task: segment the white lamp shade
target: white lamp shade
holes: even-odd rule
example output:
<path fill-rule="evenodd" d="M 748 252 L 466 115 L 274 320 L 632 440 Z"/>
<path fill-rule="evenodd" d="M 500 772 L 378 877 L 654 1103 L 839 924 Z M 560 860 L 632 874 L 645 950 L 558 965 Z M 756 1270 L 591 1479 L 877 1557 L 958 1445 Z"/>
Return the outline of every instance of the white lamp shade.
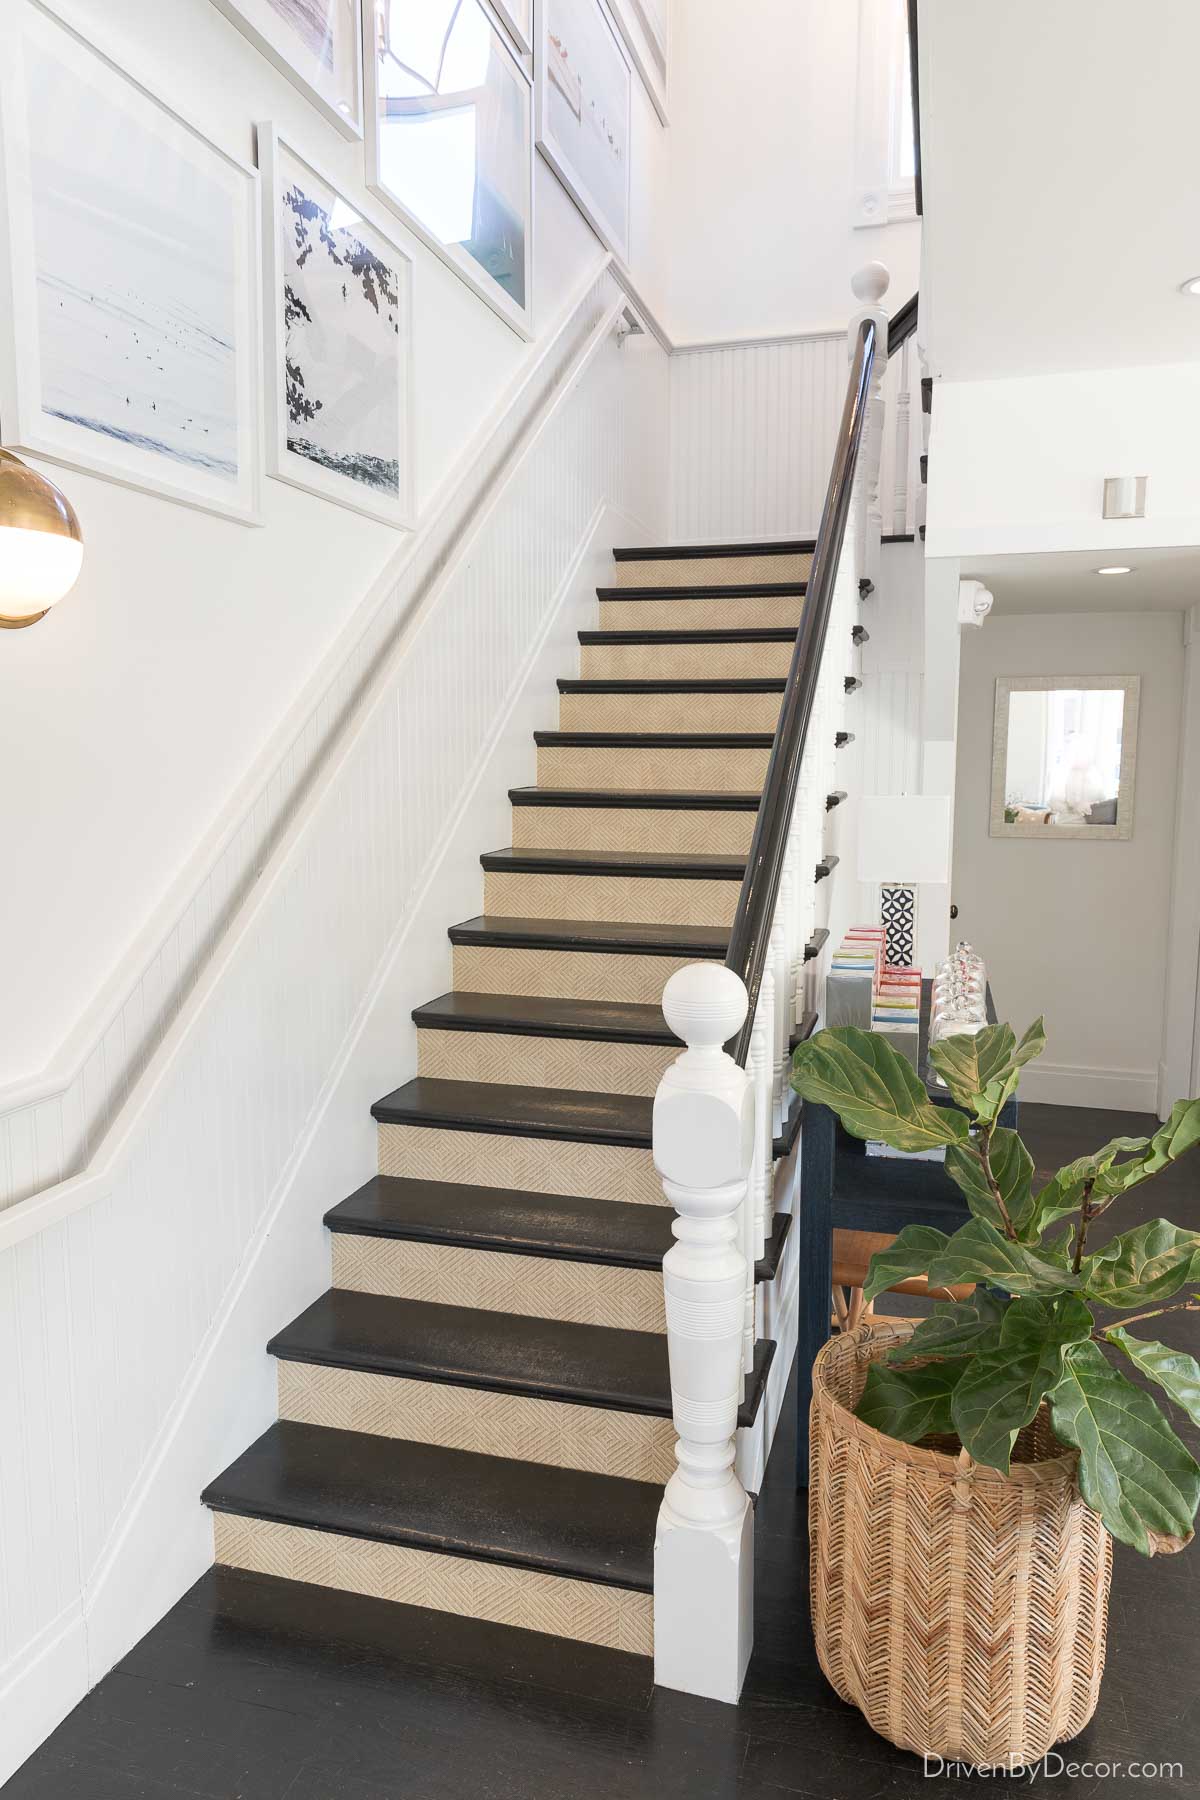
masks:
<path fill-rule="evenodd" d="M 858 878 L 865 882 L 949 883 L 950 877 L 952 820 L 950 797 L 942 795 L 865 796 L 860 802 L 858 824 Z"/>
<path fill-rule="evenodd" d="M 78 577 L 82 565 L 83 546 L 80 540 L 36 529 L 0 526 L 0 615 L 15 618 L 38 615 L 64 597 Z"/>

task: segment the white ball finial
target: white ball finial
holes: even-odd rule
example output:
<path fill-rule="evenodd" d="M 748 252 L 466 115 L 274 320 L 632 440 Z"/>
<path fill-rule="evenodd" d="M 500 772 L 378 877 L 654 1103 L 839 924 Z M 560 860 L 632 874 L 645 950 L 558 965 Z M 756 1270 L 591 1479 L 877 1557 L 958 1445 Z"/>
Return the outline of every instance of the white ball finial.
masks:
<path fill-rule="evenodd" d="M 748 995 L 742 979 L 723 965 L 709 962 L 690 964 L 674 973 L 665 985 L 662 1000 L 663 1013 L 670 1028 L 689 1048 L 712 1048 L 722 1046 L 740 1030 L 748 1010 Z"/>
<path fill-rule="evenodd" d="M 865 305 L 876 306 L 881 302 L 890 284 L 890 277 L 888 269 L 882 262 L 873 261 L 866 264 L 855 273 L 851 281 L 852 290 L 856 298 Z"/>

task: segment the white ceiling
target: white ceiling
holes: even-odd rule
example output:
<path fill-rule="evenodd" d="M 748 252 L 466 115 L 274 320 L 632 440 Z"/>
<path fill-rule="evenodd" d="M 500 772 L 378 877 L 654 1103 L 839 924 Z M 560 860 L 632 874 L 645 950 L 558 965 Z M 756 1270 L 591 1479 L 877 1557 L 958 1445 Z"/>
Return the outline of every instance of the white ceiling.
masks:
<path fill-rule="evenodd" d="M 1200 273 L 1200 184 L 1196 121 L 1196 73 L 1200 65 L 1200 5 L 1193 0 L 1009 0 L 922 0 L 919 23 L 924 199 L 922 330 L 937 375 L 965 379 L 1200 359 L 1200 300 L 1179 295 L 1179 282 Z"/>
<path fill-rule="evenodd" d="M 994 614 L 1037 613 L 1157 612 L 1184 610 L 1200 601 L 1200 549 L 1150 548 L 1119 553 L 1108 550 L 963 558 L 961 576 L 981 579 L 994 595 Z M 1123 563 L 1132 566 L 1130 575 L 1101 577 L 1095 571 L 1101 566 Z"/>

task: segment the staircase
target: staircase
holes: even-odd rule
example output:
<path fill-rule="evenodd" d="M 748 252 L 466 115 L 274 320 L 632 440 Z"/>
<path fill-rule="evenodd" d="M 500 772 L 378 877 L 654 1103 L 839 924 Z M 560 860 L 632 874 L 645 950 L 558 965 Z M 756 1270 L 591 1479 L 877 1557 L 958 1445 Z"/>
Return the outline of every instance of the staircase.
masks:
<path fill-rule="evenodd" d="M 599 628 L 580 632 L 580 673 L 561 680 L 558 730 L 537 732 L 537 786 L 512 790 L 512 846 L 484 854 L 484 913 L 450 929 L 453 989 L 417 1009 L 418 1075 L 376 1103 L 379 1174 L 326 1215 L 332 1238 L 332 1287 L 269 1343 L 279 1374 L 279 1421 L 206 1489 L 219 1563 L 651 1655 L 654 1537 L 663 1488 L 676 1463 L 661 1266 L 675 1216 L 651 1157 L 652 1095 L 680 1047 L 659 1005 L 667 977 L 691 961 L 724 961 L 802 607 L 811 543 L 703 549 L 616 550 L 615 585 L 599 589 Z M 746 1378 L 739 1424 L 755 1426 L 775 1346 L 760 1340 Z M 773 1281 L 791 1220 L 777 1217 L 756 1277 Z M 792 1110 L 775 1140 L 777 1155 L 790 1151 L 798 1118 Z"/>

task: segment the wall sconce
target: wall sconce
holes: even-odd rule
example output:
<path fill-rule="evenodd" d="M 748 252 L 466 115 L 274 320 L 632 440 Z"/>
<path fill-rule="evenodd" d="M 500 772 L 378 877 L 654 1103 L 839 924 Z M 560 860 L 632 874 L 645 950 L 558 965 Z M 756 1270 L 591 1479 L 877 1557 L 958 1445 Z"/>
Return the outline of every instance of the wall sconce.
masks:
<path fill-rule="evenodd" d="M 80 571 L 83 553 L 82 531 L 73 507 L 59 489 L 7 450 L 0 449 L 0 629 L 18 629 L 34 624 L 73 587 Z"/>

